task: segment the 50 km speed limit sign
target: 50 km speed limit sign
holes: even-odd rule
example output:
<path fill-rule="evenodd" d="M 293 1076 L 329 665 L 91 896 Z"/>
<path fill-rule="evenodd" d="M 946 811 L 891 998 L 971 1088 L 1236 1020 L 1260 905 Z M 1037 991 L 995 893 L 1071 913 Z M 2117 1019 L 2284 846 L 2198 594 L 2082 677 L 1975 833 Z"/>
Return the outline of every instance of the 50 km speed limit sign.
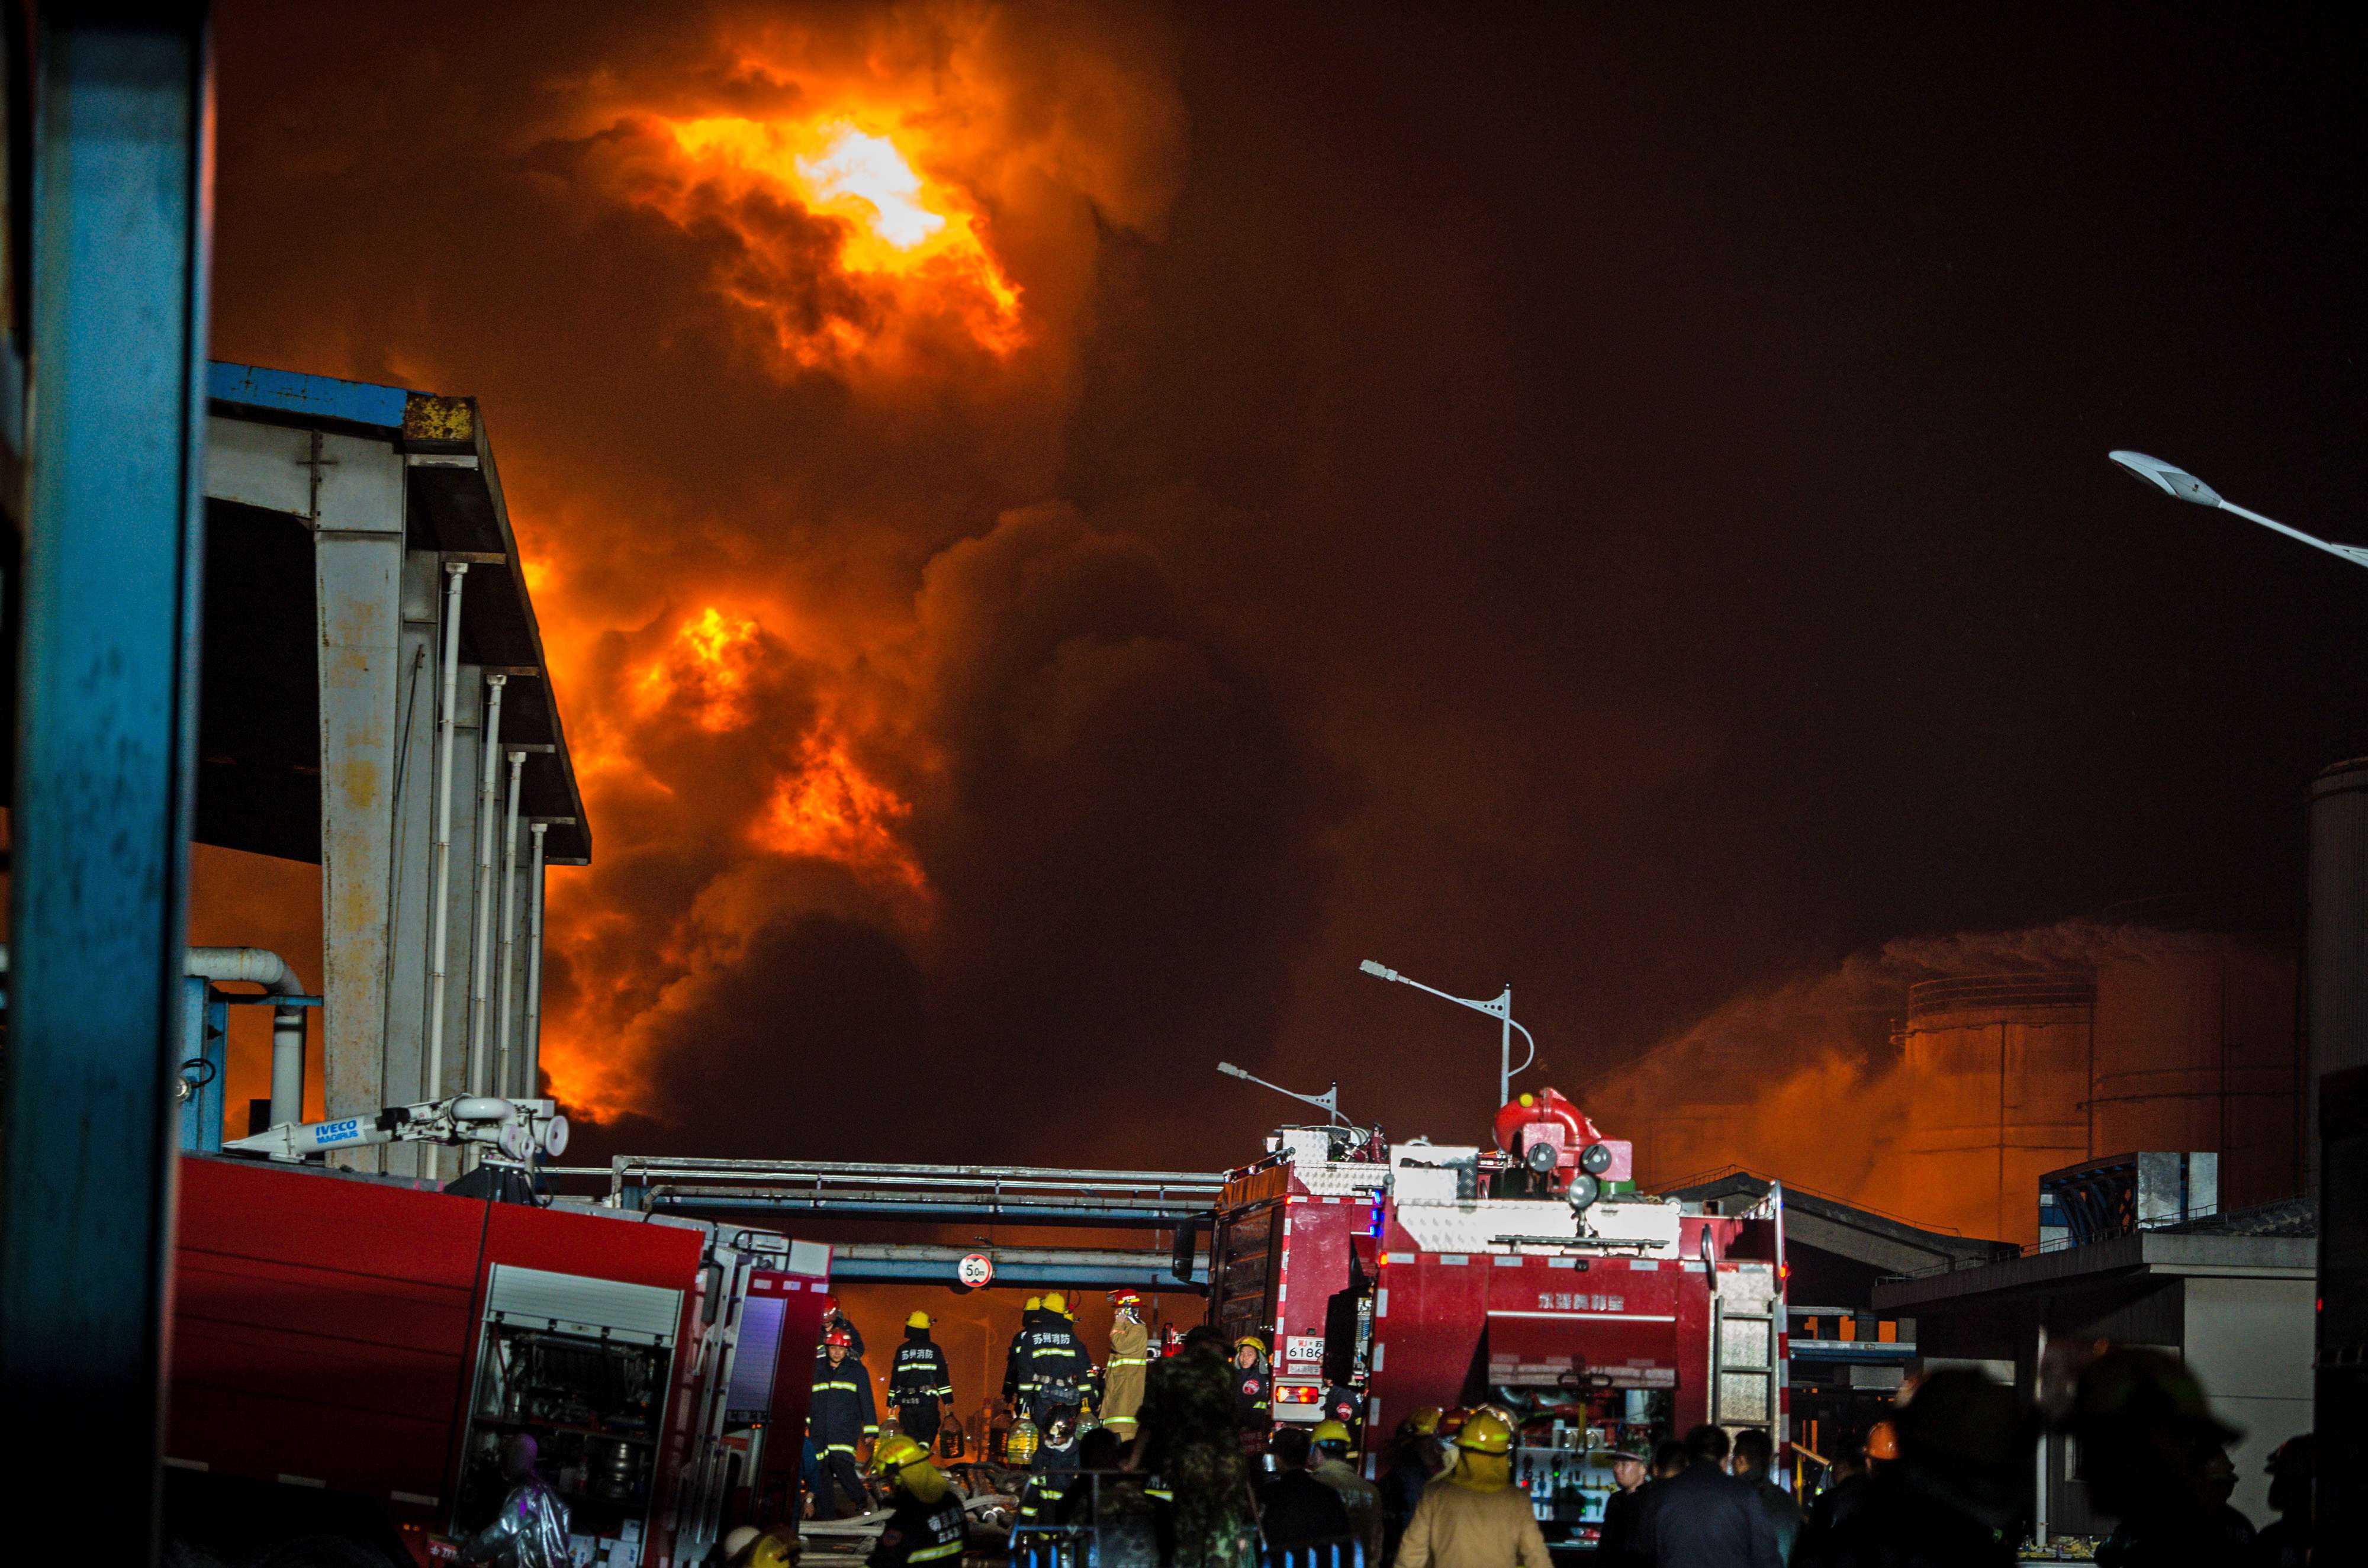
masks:
<path fill-rule="evenodd" d="M 956 1267 L 957 1280 L 963 1286 L 972 1289 L 983 1288 L 990 1283 L 994 1276 L 994 1261 L 985 1253 L 972 1253 L 962 1257 Z"/>

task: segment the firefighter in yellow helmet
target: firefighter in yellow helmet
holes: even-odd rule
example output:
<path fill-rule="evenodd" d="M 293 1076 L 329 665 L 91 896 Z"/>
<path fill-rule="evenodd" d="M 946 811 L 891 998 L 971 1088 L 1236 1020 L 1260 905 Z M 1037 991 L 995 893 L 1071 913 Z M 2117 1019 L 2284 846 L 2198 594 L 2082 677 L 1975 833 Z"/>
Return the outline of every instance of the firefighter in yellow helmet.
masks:
<path fill-rule="evenodd" d="M 1142 1297 L 1133 1290 L 1121 1290 L 1114 1295 L 1115 1315 L 1110 1335 L 1100 1410 L 1102 1422 L 1124 1440 L 1132 1440 L 1136 1432 L 1138 1413 L 1144 1399 L 1150 1359 L 1148 1329 L 1142 1318 Z"/>
<path fill-rule="evenodd" d="M 1453 1471 L 1425 1491 L 1398 1550 L 1395 1568 L 1551 1568 L 1551 1561 L 1527 1493 L 1511 1483 L 1512 1430 L 1500 1416 L 1486 1411 L 1470 1416 L 1455 1437 L 1459 1459 Z"/>
<path fill-rule="evenodd" d="M 1236 1340 L 1233 1377 L 1235 1392 L 1236 1422 L 1245 1432 L 1264 1435 L 1271 1426 L 1271 1381 L 1266 1360 L 1264 1341 L 1255 1335 L 1245 1335 Z"/>
<path fill-rule="evenodd" d="M 894 1357 L 888 1394 L 897 1412 L 899 1428 L 927 1448 L 934 1443 L 942 1418 L 953 1405 L 950 1369 L 942 1350 L 930 1338 L 931 1321 L 926 1312 L 916 1311 L 909 1315 L 903 1341 Z"/>
<path fill-rule="evenodd" d="M 867 1568 L 895 1568 L 930 1562 L 958 1565 L 965 1542 L 965 1517 L 962 1497 L 930 1461 L 928 1451 L 910 1437 L 899 1434 L 882 1441 L 874 1463 L 889 1481 L 892 1510 L 874 1549 L 867 1559 Z"/>
<path fill-rule="evenodd" d="M 1092 1365 L 1067 1313 L 1065 1297 L 1055 1291 L 1045 1296 L 1033 1326 L 1023 1331 L 1023 1365 L 1019 1379 L 1023 1403 L 1041 1429 L 1054 1410 L 1066 1409 L 1074 1415 L 1084 1404 Z"/>
<path fill-rule="evenodd" d="M 1353 1437 L 1346 1422 L 1328 1417 L 1317 1424 L 1312 1435 L 1315 1461 L 1309 1468 L 1314 1478 L 1339 1493 L 1356 1537 L 1361 1545 L 1366 1564 L 1381 1565 L 1384 1533 L 1383 1501 L 1379 1488 L 1360 1474 L 1352 1463 Z"/>

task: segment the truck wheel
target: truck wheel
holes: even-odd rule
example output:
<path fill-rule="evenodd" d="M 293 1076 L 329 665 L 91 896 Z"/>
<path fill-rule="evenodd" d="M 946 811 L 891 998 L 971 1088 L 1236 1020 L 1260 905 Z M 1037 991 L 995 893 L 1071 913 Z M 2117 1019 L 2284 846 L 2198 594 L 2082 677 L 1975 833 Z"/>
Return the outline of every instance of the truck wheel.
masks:
<path fill-rule="evenodd" d="M 343 1535 L 313 1535 L 280 1542 L 255 1562 L 255 1568 L 398 1568 L 397 1564 L 377 1547 Z"/>

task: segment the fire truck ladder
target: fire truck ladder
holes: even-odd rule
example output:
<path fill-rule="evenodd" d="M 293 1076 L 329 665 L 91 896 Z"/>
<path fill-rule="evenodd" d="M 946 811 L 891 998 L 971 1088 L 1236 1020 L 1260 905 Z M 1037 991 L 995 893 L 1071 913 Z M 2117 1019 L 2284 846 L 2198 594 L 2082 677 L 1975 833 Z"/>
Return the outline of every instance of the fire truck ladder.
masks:
<path fill-rule="evenodd" d="M 1755 1426 L 1764 1429 L 1780 1449 L 1786 1437 L 1782 1397 L 1786 1370 L 1780 1350 L 1784 1310 L 1780 1262 L 1748 1264 L 1730 1271 L 1721 1271 L 1712 1258 L 1704 1257 L 1711 1290 L 1711 1422 L 1730 1430 Z M 1771 1184 L 1770 1195 L 1754 1213 L 1774 1213 L 1782 1192 Z"/>
<path fill-rule="evenodd" d="M 611 1204 L 656 1212 L 780 1216 L 809 1214 L 868 1220 L 907 1220 L 927 1222 L 994 1222 L 1118 1229 L 1172 1230 L 1205 1220 L 1223 1191 L 1222 1174 L 1067 1169 L 1056 1167 L 868 1164 L 624 1155 L 615 1157 L 609 1167 L 546 1167 L 551 1176 L 608 1176 Z"/>

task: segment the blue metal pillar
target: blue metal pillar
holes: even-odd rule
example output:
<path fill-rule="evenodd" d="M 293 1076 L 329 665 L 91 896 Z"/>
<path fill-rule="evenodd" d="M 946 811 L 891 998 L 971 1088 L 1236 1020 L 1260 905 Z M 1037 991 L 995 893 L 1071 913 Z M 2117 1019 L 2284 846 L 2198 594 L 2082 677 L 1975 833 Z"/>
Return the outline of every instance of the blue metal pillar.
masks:
<path fill-rule="evenodd" d="M 227 1004 L 216 996 L 208 982 L 196 976 L 183 979 L 183 1038 L 179 1074 L 188 1090 L 180 1103 L 178 1147 L 185 1152 L 219 1153 L 223 1140 L 226 1085 Z"/>
<path fill-rule="evenodd" d="M 13 1431 L 39 1434 L 9 1469 L 16 1496 L 85 1497 L 96 1480 L 113 1490 L 107 1555 L 126 1562 L 154 1560 L 176 1130 L 175 1082 L 182 1051 L 182 959 L 196 718 L 203 392 L 211 109 L 205 5 L 53 0 L 40 6 L 34 68 L 30 397 L 12 853 L 9 1077 L 0 1191 L 0 1368 Z"/>

